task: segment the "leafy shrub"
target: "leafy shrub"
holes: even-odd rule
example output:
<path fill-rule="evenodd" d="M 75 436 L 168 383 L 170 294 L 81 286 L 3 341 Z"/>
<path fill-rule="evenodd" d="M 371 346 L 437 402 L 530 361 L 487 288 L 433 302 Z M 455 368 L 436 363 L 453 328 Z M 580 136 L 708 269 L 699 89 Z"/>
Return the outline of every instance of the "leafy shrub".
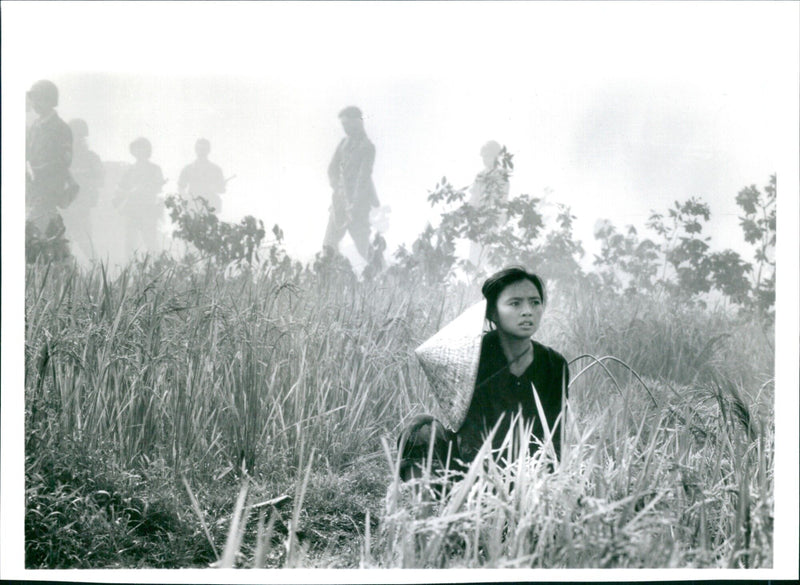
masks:
<path fill-rule="evenodd" d="M 27 221 L 25 233 L 26 237 L 25 247 L 26 263 L 31 264 L 37 262 L 58 262 L 66 260 L 72 257 L 69 247 L 69 242 L 65 236 L 65 229 L 60 216 L 56 216 L 57 220 L 51 221 L 43 233 L 33 222 Z"/>
<path fill-rule="evenodd" d="M 578 262 L 584 253 L 581 244 L 574 240 L 572 229 L 573 216 L 567 206 L 556 204 L 556 228 L 546 232 L 541 199 L 524 194 L 507 200 L 504 196 L 504 186 L 513 171 L 513 156 L 503 147 L 495 162 L 495 173 L 491 174 L 480 205 L 473 205 L 465 200 L 468 187 L 456 188 L 444 176 L 427 196 L 432 208 L 441 210 L 441 219 L 437 227 L 428 225 L 409 250 L 403 245 L 395 254 L 396 264 L 392 269 L 394 273 L 421 278 L 430 283 L 443 283 L 452 277 L 457 269 L 476 276 L 484 275 L 484 270 L 456 257 L 456 245 L 459 240 L 469 240 L 481 246 L 481 258 L 485 258 L 489 267 L 499 267 L 511 264 L 522 264 L 532 270 L 539 271 L 549 280 L 565 283 L 574 282 L 582 278 L 583 274 Z"/>
<path fill-rule="evenodd" d="M 739 218 L 744 235 L 745 241 L 755 246 L 756 268 L 753 275 L 752 294 L 752 303 L 760 312 L 769 313 L 774 309 L 775 295 L 775 274 L 776 264 L 774 255 L 776 239 L 777 176 L 773 173 L 762 194 L 754 184 L 742 189 L 736 197 L 736 202 L 744 212 L 744 216 Z"/>
<path fill-rule="evenodd" d="M 251 264 L 259 259 L 258 250 L 265 236 L 263 221 L 257 220 L 252 216 L 247 216 L 237 224 L 221 221 L 204 198 L 196 198 L 188 200 L 179 195 L 171 195 L 166 198 L 165 204 L 169 212 L 171 220 L 178 226 L 173 235 L 191 244 L 202 254 L 212 257 L 220 264 L 224 265 L 234 262 L 244 262 Z M 276 224 L 272 229 L 278 243 L 283 239 L 283 233 Z"/>

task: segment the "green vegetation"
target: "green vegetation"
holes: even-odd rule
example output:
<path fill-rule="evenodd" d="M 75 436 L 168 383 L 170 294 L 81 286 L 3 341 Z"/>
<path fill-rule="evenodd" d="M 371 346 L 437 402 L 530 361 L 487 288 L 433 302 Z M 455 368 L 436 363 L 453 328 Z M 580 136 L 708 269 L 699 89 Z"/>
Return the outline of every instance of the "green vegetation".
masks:
<path fill-rule="evenodd" d="M 705 262 L 713 253 L 694 243 L 699 202 L 677 208 L 666 246 L 607 227 L 596 271 L 584 274 L 577 261 L 583 250 L 572 238 L 570 210 L 560 209 L 555 227 L 547 231 L 535 198 L 507 203 L 508 230 L 484 242 L 490 256 L 514 245 L 516 261 L 530 261 L 554 286 L 540 337 L 572 360 L 566 454 L 551 474 L 541 456 L 503 468 L 483 459 L 437 503 L 428 501 L 426 480 L 416 487 L 393 484 L 394 439 L 408 418 L 433 406 L 412 350 L 477 298 L 477 288 L 450 279 L 458 265 L 450 246 L 483 218 L 459 205 L 458 191 L 450 186 L 455 206 L 386 269 L 360 281 L 341 256 L 320 256 L 307 267 L 289 260 L 281 250 L 279 228 L 267 254 L 254 256 L 265 232 L 259 223 L 240 224 L 255 246 L 231 244 L 234 231 L 222 226 L 206 230 L 202 214 L 185 223 L 205 238 L 185 259 L 139 258 L 113 277 L 99 264 L 88 270 L 44 256 L 29 262 L 26 278 L 26 517 L 26 566 L 33 568 L 100 567 L 301 566 L 763 567 L 772 565 L 773 463 L 773 342 L 768 289 L 775 275 L 770 246 L 775 234 L 763 201 L 752 204 L 767 220 L 749 227 L 764 258 L 726 290 L 717 276 L 744 264 L 738 256 Z M 550 275 L 537 259 L 549 249 L 548 263 L 568 257 Z M 719 304 L 703 296 L 710 289 L 720 293 Z"/>

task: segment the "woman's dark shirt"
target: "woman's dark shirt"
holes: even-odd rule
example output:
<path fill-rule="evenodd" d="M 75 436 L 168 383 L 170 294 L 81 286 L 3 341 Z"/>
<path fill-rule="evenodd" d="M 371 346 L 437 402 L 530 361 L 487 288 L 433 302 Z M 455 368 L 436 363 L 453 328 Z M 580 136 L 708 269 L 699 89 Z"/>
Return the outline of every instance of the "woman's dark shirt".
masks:
<path fill-rule="evenodd" d="M 464 462 L 472 462 L 484 440 L 502 415 L 502 421 L 493 439 L 493 449 L 500 448 L 509 429 L 512 418 L 521 410 L 524 422 L 528 424 L 533 420 L 533 434 L 544 443 L 544 433 L 530 383 L 536 387 L 549 428 L 553 434 L 553 446 L 560 459 L 561 423 L 553 430 L 562 407 L 562 392 L 565 399 L 569 375 L 566 361 L 562 355 L 550 348 L 533 341 L 533 361 L 518 378 L 511 373 L 508 361 L 502 349 L 497 330 L 485 334 L 482 342 L 478 373 L 474 395 L 464 422 L 457 433 L 459 454 Z M 532 440 L 529 447 L 531 453 L 537 449 L 536 442 Z"/>

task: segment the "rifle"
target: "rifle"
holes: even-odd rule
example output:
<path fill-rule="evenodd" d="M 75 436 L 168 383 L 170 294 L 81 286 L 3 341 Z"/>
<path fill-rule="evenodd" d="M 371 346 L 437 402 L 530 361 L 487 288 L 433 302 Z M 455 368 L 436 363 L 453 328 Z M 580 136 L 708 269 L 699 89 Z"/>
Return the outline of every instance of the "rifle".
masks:
<path fill-rule="evenodd" d="M 117 194 L 112 201 L 114 208 L 119 208 L 121 202 L 129 200 L 132 195 L 141 190 L 141 185 L 135 185 L 129 188 L 124 189 L 118 186 L 116 190 Z M 161 183 L 159 187 L 162 187 L 168 182 L 169 178 L 164 178 Z"/>

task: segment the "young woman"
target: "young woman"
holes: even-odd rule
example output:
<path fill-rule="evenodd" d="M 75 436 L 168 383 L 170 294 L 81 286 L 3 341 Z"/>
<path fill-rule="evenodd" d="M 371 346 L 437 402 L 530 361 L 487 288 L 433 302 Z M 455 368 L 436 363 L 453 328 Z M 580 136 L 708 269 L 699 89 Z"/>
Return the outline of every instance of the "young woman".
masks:
<path fill-rule="evenodd" d="M 419 476 L 433 441 L 433 468 L 440 473 L 449 460 L 449 468 L 462 471 L 474 459 L 491 430 L 501 421 L 491 443 L 496 455 L 505 456 L 504 452 L 498 453 L 515 416 L 521 415 L 523 424 L 532 425 L 533 437 L 528 447 L 532 454 L 546 439 L 545 428 L 549 429 L 556 455 L 560 457 L 561 413 L 567 394 L 568 374 L 567 363 L 563 355 L 531 339 L 539 327 L 546 303 L 545 287 L 540 277 L 521 268 L 513 267 L 502 270 L 486 280 L 481 291 L 486 300 L 486 317 L 493 328 L 482 337 L 477 379 L 468 411 L 459 428 L 454 432 L 445 428 L 440 422 L 428 415 L 417 416 L 400 436 L 399 443 L 402 456 L 399 476 L 404 480 Z M 547 423 L 543 425 L 536 402 L 534 387 Z"/>

